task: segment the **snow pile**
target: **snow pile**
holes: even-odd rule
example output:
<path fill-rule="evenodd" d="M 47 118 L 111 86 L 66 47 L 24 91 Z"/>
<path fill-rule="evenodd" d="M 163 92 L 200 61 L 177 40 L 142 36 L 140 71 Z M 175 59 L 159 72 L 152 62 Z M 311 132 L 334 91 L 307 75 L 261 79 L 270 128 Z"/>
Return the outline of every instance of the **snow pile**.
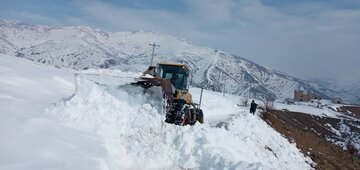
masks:
<path fill-rule="evenodd" d="M 162 113 L 161 93 L 158 88 L 154 88 L 145 93 L 141 89 L 126 85 L 131 80 L 140 74 L 121 72 L 114 70 L 88 70 L 76 76 L 76 90 L 74 94 L 74 70 L 62 69 L 38 64 L 15 57 L 1 55 L 0 68 L 0 169 L 20 170 L 27 169 L 60 169 L 64 170 L 77 169 L 101 169 L 105 170 L 128 169 L 184 169 L 189 168 L 202 169 L 310 169 L 309 159 L 304 157 L 296 148 L 258 118 L 248 114 L 242 109 L 236 107 L 237 100 L 233 95 L 224 97 L 219 93 L 204 91 L 202 105 L 207 123 L 202 125 L 181 127 L 163 123 L 164 117 Z M 195 100 L 199 99 L 200 89 L 193 88 L 192 92 Z M 220 121 L 226 122 L 222 128 L 214 128 Z"/>
<path fill-rule="evenodd" d="M 46 66 L 23 59 L 0 54 L 0 155 L 0 169 L 7 170 L 42 169 L 60 169 L 65 170 L 82 169 L 91 170 L 100 168 L 101 161 L 107 154 L 106 150 L 102 147 L 102 139 L 91 133 L 87 133 L 63 126 L 55 120 L 44 117 L 44 110 L 52 104 L 56 102 L 63 97 L 67 97 L 74 93 L 74 70 L 66 69 L 57 69 L 52 66 Z"/>
<path fill-rule="evenodd" d="M 100 166 L 104 169 L 211 169 L 311 169 L 311 160 L 303 156 L 296 147 L 258 118 L 248 114 L 243 110 L 234 109 L 236 105 L 233 101 L 223 97 L 218 93 L 204 91 L 203 108 L 206 117 L 208 113 L 213 117 L 221 117 L 229 119 L 226 127 L 219 128 L 211 127 L 208 123 L 184 127 L 163 123 L 164 117 L 162 110 L 161 94 L 158 88 L 151 88 L 145 94 L 141 88 L 126 85 L 127 81 L 114 80 L 121 85 L 108 85 L 94 82 L 96 77 L 89 79 L 80 75 L 77 79 L 77 93 L 68 100 L 62 101 L 47 111 L 48 115 L 57 119 L 69 127 L 97 136 L 104 141 L 103 145 L 108 154 Z M 194 96 L 198 96 L 199 89 L 192 89 Z M 227 103 L 231 107 L 218 106 L 222 103 Z M 121 77 L 129 77 L 126 75 L 117 75 Z M 105 76 L 99 76 L 100 80 Z"/>

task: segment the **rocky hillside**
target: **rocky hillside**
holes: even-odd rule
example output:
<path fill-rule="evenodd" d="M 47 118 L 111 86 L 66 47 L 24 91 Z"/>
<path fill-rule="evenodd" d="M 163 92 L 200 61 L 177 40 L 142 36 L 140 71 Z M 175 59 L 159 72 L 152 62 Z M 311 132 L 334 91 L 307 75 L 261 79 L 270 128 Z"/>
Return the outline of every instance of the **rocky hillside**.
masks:
<path fill-rule="evenodd" d="M 299 112 L 293 112 L 286 110 L 272 110 L 263 113 L 263 119 L 271 126 L 284 136 L 290 141 L 295 142 L 297 147 L 306 155 L 310 157 L 317 164 L 316 169 L 336 170 L 337 169 L 347 169 L 351 170 L 360 168 L 359 152 L 356 147 L 353 147 L 355 143 L 359 147 L 359 120 L 340 119 L 311 115 Z"/>

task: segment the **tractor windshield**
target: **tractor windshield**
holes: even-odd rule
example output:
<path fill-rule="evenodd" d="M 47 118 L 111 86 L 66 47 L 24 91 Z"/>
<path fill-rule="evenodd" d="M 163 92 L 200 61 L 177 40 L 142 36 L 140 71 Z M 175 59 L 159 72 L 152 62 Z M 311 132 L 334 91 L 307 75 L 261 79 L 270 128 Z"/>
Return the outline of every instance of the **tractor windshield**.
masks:
<path fill-rule="evenodd" d="M 186 90 L 187 88 L 187 82 L 188 70 L 187 70 L 181 66 L 167 65 L 159 65 L 159 75 L 160 77 L 165 79 L 169 79 L 172 85 L 177 89 L 182 90 Z"/>

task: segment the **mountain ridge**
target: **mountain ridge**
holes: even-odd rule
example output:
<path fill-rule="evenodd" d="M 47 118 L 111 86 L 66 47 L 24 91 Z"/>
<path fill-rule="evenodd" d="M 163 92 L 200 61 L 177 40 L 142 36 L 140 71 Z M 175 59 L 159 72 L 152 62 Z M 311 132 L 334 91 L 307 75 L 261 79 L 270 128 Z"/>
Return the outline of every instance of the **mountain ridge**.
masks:
<path fill-rule="evenodd" d="M 202 87 L 216 91 L 223 91 L 224 75 L 226 78 L 226 92 L 233 94 L 245 96 L 248 98 L 265 98 L 269 100 L 292 98 L 294 90 L 299 89 L 315 93 L 324 98 L 330 98 L 328 91 L 332 91 L 314 83 L 311 83 L 277 71 L 268 69 L 240 56 L 230 54 L 220 50 L 195 45 L 183 39 L 173 36 L 159 33 L 139 31 L 133 32 L 106 32 L 99 29 L 93 29 L 89 27 L 78 26 L 60 27 L 43 26 L 27 24 L 15 21 L 0 20 L 0 53 L 3 53 L 19 57 L 25 58 L 45 64 L 50 64 L 61 67 L 68 67 L 76 69 L 101 68 L 109 68 L 118 69 L 126 71 L 142 71 L 146 69 L 150 63 L 151 49 L 148 44 L 154 42 L 158 43 L 162 46 L 156 49 L 154 62 L 163 61 L 185 63 L 191 67 L 193 75 L 192 84 L 196 87 Z"/>

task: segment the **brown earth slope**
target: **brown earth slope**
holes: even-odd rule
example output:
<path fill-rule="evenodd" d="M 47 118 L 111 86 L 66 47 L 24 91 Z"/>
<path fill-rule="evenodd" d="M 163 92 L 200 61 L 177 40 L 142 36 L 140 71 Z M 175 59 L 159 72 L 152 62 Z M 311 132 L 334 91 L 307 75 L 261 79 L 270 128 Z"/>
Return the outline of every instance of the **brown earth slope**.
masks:
<path fill-rule="evenodd" d="M 337 170 L 356 170 L 360 169 L 360 159 L 355 156 L 356 152 L 352 152 L 342 150 L 341 148 L 327 141 L 326 141 L 324 137 L 331 135 L 332 132 L 324 126 L 324 124 L 333 125 L 333 126 L 338 123 L 339 119 L 326 118 L 300 113 L 291 112 L 287 111 L 271 110 L 263 113 L 263 119 L 271 126 L 276 130 L 287 138 L 291 142 L 295 142 L 298 148 L 306 155 L 310 157 L 313 161 L 317 163 L 316 169 Z"/>
<path fill-rule="evenodd" d="M 339 108 L 338 107 L 337 111 L 349 116 L 350 116 L 360 119 L 360 107 L 358 106 L 343 106 Z"/>

